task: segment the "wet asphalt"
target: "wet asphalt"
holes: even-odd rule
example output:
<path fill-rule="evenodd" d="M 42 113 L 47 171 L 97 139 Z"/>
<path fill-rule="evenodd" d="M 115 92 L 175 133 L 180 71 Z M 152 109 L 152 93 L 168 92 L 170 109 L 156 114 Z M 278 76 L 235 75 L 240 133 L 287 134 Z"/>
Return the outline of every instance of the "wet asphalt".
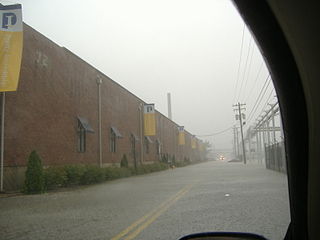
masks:
<path fill-rule="evenodd" d="M 126 239 L 148 240 L 155 239 L 176 239 L 187 234 L 206 231 L 237 231 L 258 233 L 270 239 L 283 239 L 290 220 L 288 195 L 286 175 L 265 169 L 262 165 L 219 162 L 207 162 L 181 168 L 107 182 L 100 184 L 38 195 L 26 195 L 0 198 L 0 239 L 111 239 L 115 240 Z"/>

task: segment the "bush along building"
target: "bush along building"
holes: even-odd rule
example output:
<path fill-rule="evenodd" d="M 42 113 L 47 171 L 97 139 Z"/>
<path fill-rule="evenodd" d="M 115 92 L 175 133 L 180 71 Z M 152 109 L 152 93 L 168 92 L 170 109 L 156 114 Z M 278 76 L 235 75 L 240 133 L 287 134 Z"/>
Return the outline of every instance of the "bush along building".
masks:
<path fill-rule="evenodd" d="M 157 111 L 154 111 L 155 129 L 155 135 L 145 135 L 146 121 L 144 112 L 145 102 L 81 59 L 65 48 L 59 46 L 25 24 L 24 29 L 24 44 L 19 86 L 16 92 L 10 92 L 6 93 L 4 153 L 4 190 L 20 189 L 23 185 L 28 156 L 34 149 L 42 157 L 44 167 L 71 164 L 94 164 L 102 167 L 111 166 L 120 166 L 121 159 L 126 155 L 129 166 L 133 166 L 152 163 L 158 161 L 182 161 L 187 160 L 193 162 L 204 160 L 206 152 L 201 141 L 185 130 L 182 132 L 178 125 Z"/>

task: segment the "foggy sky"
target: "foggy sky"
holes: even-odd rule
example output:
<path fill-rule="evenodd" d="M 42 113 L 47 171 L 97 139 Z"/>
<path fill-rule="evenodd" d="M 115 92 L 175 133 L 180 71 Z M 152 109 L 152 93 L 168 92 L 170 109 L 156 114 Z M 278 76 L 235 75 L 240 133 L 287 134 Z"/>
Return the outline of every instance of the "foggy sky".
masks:
<path fill-rule="evenodd" d="M 246 28 L 245 29 L 239 78 L 238 73 L 242 35 L 244 24 L 232 3 L 228 0 L 164 0 L 160 1 L 150 0 L 119 0 L 109 1 L 58 0 L 54 1 L 44 0 L 21 0 L 24 21 L 41 33 L 59 45 L 67 48 L 148 103 L 155 103 L 156 109 L 167 116 L 166 93 L 171 92 L 173 120 L 184 127 L 193 134 L 202 135 L 213 133 L 226 129 L 236 123 L 232 105 L 238 101 L 247 103 L 246 113 L 250 113 L 261 88 L 264 83 L 268 73 L 258 49 Z M 222 134 L 202 139 L 212 141 L 216 148 L 232 148 L 232 130 Z M 271 93 L 273 87 L 271 83 L 261 105 L 254 113 L 251 122 L 253 122 L 264 106 L 268 96 L 272 103 L 275 94 Z M 11 4 L 15 2 L 0 1 L 3 4 Z M 252 47 L 248 53 L 250 43 Z M 260 66 L 261 70 L 257 79 Z"/>

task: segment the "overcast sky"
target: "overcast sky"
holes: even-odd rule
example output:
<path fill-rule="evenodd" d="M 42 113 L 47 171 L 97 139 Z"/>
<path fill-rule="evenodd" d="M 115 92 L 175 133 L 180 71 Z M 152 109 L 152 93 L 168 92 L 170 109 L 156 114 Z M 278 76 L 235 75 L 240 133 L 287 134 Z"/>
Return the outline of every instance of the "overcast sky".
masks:
<path fill-rule="evenodd" d="M 89 1 L 79 0 L 22 0 L 20 1 L 0 1 L 4 5 L 18 2 L 22 4 L 24 21 L 60 46 L 64 46 L 148 103 L 155 103 L 157 111 L 167 115 L 166 93 L 170 92 L 172 96 L 172 104 L 173 120 L 194 134 L 201 135 L 219 132 L 236 124 L 232 105 L 238 101 L 246 103 L 246 114 L 252 124 L 268 101 L 275 102 L 272 83 L 269 83 L 267 90 L 256 110 L 252 110 L 267 76 L 268 72 L 258 49 L 246 28 L 243 35 L 244 23 L 230 0 L 142 0 L 93 0 Z M 230 130 L 222 134 L 203 139 L 211 140 L 216 148 L 232 148 L 232 131 Z M 238 75 L 239 61 L 240 70 Z"/>

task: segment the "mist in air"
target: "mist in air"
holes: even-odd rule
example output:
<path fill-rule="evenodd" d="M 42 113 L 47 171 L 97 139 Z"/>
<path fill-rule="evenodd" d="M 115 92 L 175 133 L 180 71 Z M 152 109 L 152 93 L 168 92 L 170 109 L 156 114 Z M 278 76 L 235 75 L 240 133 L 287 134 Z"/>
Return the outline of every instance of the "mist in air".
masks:
<path fill-rule="evenodd" d="M 246 103 L 245 113 L 249 115 L 247 126 L 254 120 L 259 111 L 251 111 L 254 106 L 259 89 L 264 83 L 268 73 L 260 53 L 237 11 L 231 1 L 219 0 L 208 0 L 196 1 L 192 0 L 158 1 L 142 0 L 100 1 L 58 0 L 54 2 L 47 0 L 21 0 L 24 10 L 24 21 L 41 33 L 58 44 L 67 48 L 148 103 L 155 103 L 156 109 L 167 116 L 167 93 L 171 92 L 172 112 L 173 120 L 178 124 L 184 126 L 186 130 L 197 135 L 213 135 L 200 138 L 211 142 L 215 149 L 232 149 L 233 134 L 231 127 L 236 123 L 232 105 L 238 102 Z M 268 91 L 274 91 L 271 83 Z M 223 133 L 214 135 L 227 129 Z"/>

